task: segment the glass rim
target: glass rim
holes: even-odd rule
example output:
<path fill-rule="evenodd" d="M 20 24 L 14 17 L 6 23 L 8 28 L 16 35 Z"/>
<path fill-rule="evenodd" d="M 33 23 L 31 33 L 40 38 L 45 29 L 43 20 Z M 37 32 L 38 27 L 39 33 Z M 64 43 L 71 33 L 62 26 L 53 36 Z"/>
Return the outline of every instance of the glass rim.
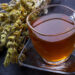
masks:
<path fill-rule="evenodd" d="M 26 21 L 27 24 L 30 28 L 31 29 L 37 33 L 44 36 L 55 36 L 62 35 L 71 31 L 75 28 L 74 27 L 69 30 L 62 33 L 57 34 L 53 35 L 52 35 L 41 33 L 31 26 L 30 22 L 29 21 L 30 16 L 37 11 L 43 9 L 53 7 L 57 6 L 64 7 L 74 12 L 75 12 L 75 10 L 68 6 L 60 4 L 50 4 L 52 5 L 43 6 L 45 7 L 41 6 L 43 7 L 37 9 L 34 11 L 33 11 L 27 16 Z M 75 26 L 75 24 L 74 20 L 72 20 L 74 24 Z"/>

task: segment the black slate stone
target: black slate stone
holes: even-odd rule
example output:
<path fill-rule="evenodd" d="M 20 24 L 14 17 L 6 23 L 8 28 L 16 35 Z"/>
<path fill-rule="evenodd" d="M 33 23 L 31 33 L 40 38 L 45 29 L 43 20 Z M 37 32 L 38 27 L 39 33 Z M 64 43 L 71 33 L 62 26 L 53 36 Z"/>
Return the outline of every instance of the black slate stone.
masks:
<path fill-rule="evenodd" d="M 17 64 L 11 64 L 7 67 L 5 68 L 3 65 L 3 63 L 4 57 L 1 57 L 0 55 L 0 75 L 60 75 L 62 74 L 51 73 L 40 71 L 32 69 L 30 69 L 26 67 L 27 68 L 23 67 L 22 67 Z M 53 0 L 52 2 L 53 4 L 58 3 L 66 5 L 74 9 L 75 9 L 75 0 Z M 0 0 L 0 3 L 9 2 L 11 0 Z M 3 52 L 3 54 L 4 54 L 4 53 Z"/>

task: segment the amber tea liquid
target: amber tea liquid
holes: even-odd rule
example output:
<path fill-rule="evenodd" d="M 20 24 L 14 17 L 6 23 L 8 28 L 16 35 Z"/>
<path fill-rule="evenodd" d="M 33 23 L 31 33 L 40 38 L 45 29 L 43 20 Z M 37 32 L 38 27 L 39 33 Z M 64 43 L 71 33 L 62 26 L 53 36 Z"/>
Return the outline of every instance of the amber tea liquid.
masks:
<path fill-rule="evenodd" d="M 32 27 L 33 25 L 34 29 L 43 34 L 36 33 L 38 32 L 32 31 L 31 30 L 30 36 L 32 40 L 32 44 L 33 43 L 35 48 L 42 58 L 43 58 L 47 61 L 54 62 L 60 61 L 67 58 L 69 55 L 70 57 L 70 55 L 74 49 L 74 41 L 75 37 L 74 30 L 70 30 L 72 29 L 74 25 L 72 21 L 71 21 L 69 17 L 63 14 L 50 14 L 52 15 L 48 15 L 40 18 L 33 22 Z M 46 35 L 41 35 L 44 34 Z"/>

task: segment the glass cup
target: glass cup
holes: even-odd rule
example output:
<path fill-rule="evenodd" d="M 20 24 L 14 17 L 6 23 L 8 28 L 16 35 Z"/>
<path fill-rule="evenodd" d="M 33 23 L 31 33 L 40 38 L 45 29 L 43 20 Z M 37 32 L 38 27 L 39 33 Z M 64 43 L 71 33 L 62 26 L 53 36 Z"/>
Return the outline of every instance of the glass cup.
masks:
<path fill-rule="evenodd" d="M 42 7 L 38 9 L 37 9 L 29 14 L 26 20 L 27 22 L 30 35 L 30 37 L 34 46 L 34 47 L 39 54 L 46 63 L 52 65 L 57 65 L 66 61 L 67 59 L 68 61 L 68 59 L 72 53 L 74 49 L 75 38 L 74 23 L 75 25 L 74 20 L 74 15 L 73 15 L 75 12 L 73 9 L 67 6 L 58 4 L 52 4 L 54 5 L 50 5 L 43 7 Z"/>

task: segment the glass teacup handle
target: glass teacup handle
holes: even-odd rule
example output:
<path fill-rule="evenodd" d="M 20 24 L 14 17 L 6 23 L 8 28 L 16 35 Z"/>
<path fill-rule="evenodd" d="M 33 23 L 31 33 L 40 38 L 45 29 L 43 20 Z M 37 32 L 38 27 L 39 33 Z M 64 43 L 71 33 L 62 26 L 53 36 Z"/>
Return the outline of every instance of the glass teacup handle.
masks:
<path fill-rule="evenodd" d="M 70 15 L 70 18 L 74 23 L 75 24 L 75 11 L 71 17 Z M 74 51 L 73 55 L 74 54 L 75 57 L 75 49 Z M 75 48 L 75 44 L 74 43 L 74 48 Z M 75 27 L 75 25 L 73 26 Z"/>
<path fill-rule="evenodd" d="M 75 24 L 75 13 L 74 11 L 73 15 L 70 16 L 70 18 L 73 22 L 74 21 Z"/>

